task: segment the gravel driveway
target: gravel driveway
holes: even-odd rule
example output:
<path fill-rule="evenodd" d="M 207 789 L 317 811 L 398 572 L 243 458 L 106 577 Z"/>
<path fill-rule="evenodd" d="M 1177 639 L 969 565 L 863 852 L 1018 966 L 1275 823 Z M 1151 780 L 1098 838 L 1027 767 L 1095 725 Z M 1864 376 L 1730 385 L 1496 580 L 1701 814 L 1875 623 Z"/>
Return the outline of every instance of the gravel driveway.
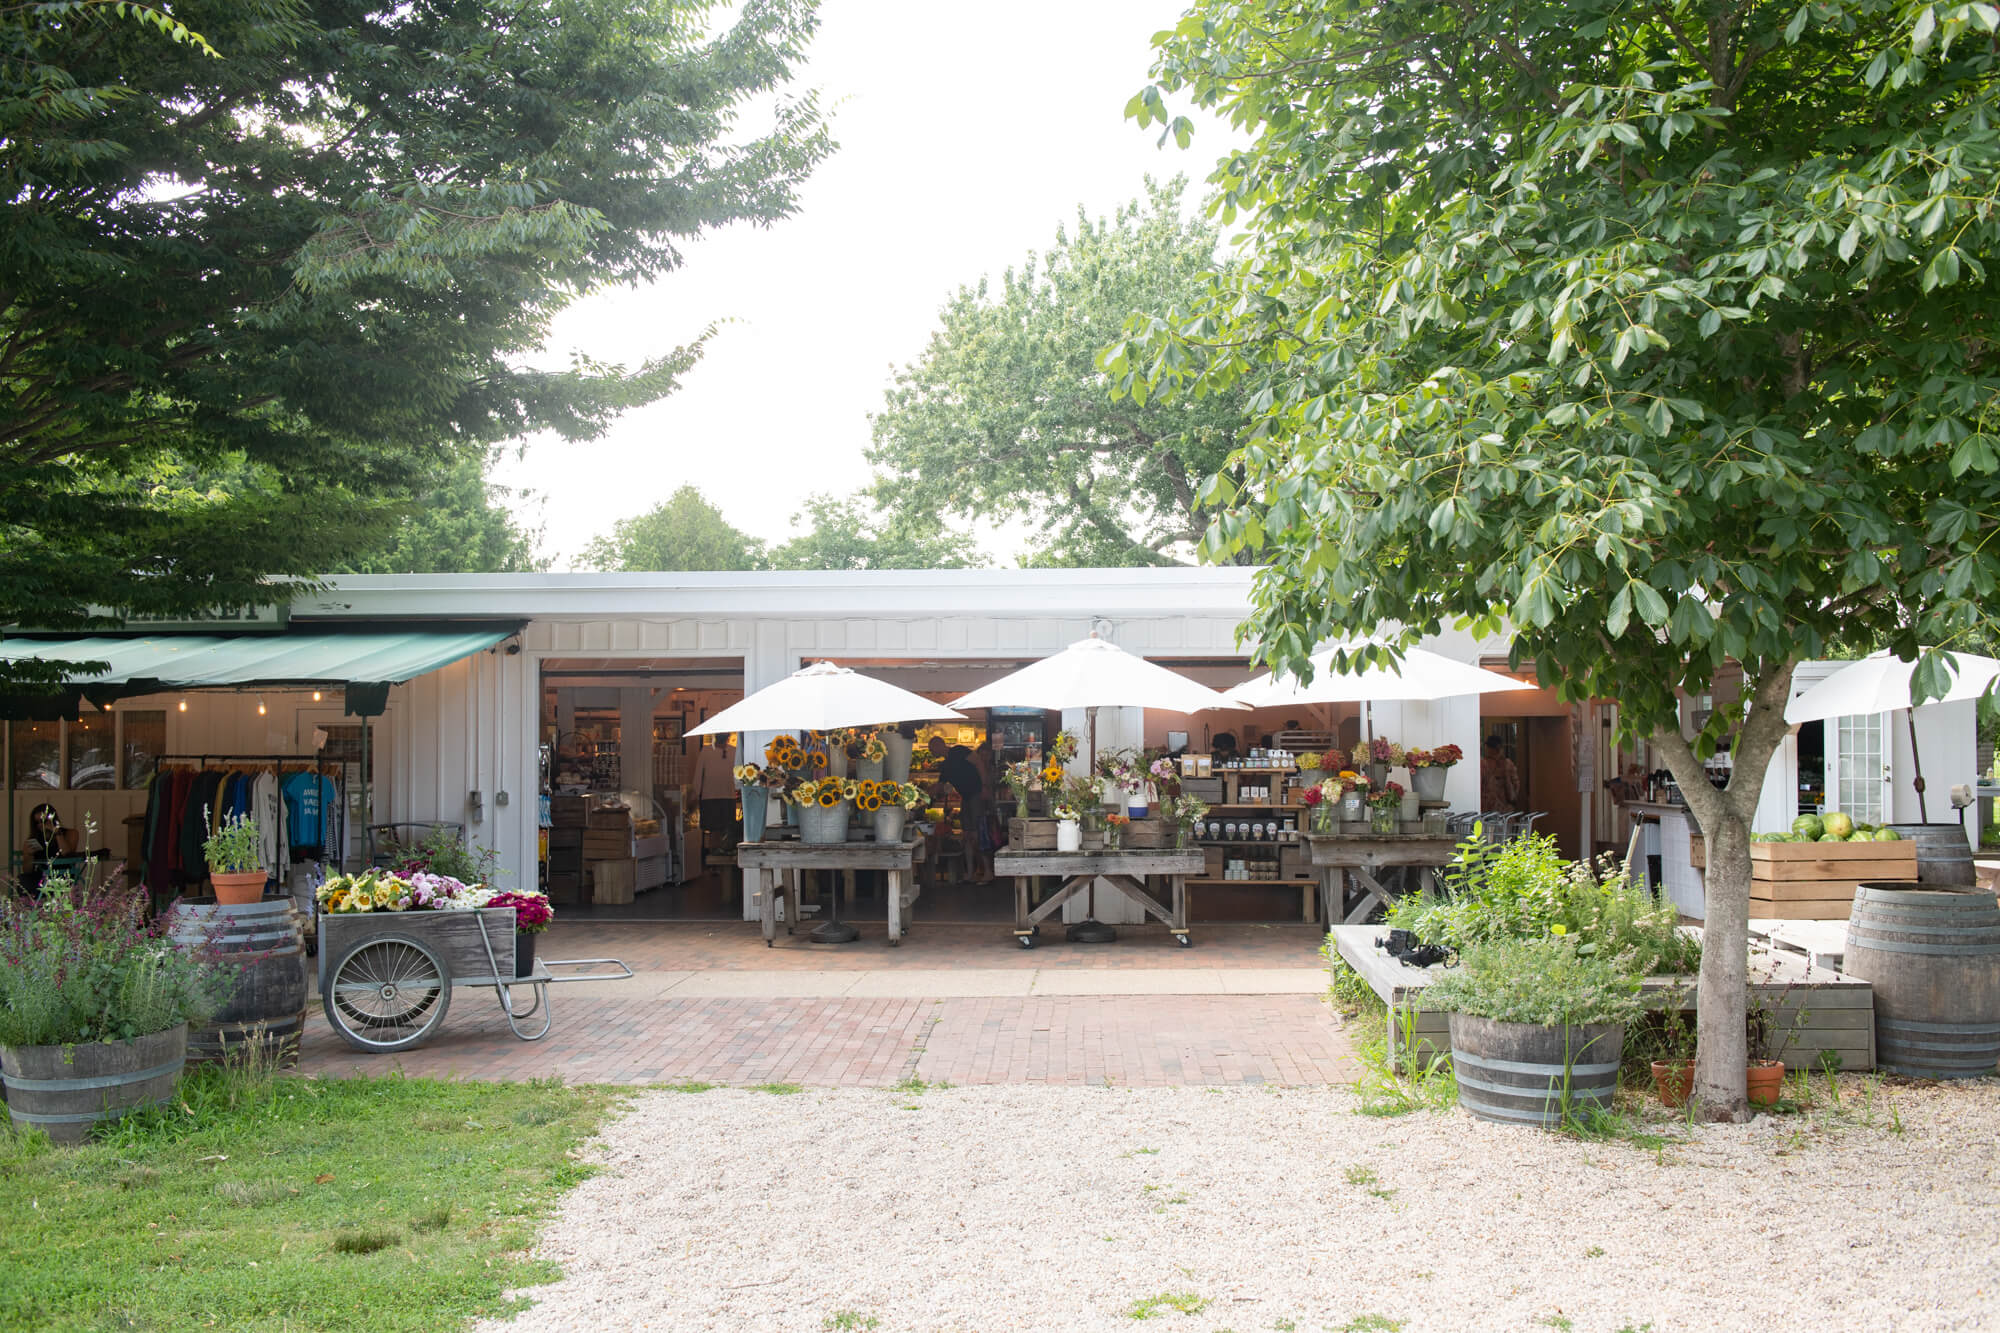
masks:
<path fill-rule="evenodd" d="M 1364 1118 L 1347 1090 L 1019 1087 L 641 1094 L 598 1143 L 605 1171 L 569 1195 L 541 1248 L 568 1276 L 527 1293 L 536 1306 L 493 1330 L 876 1330 L 1131 1329 L 1136 1319 L 1184 1330 L 1683 1330 L 1763 1327 L 1927 1330 L 2000 1328 L 2000 1082 L 1893 1089 L 1901 1133 L 1878 1095 L 1869 1126 L 1857 1114 L 1696 1129 L 1686 1143 L 1659 1151 L 1476 1123 L 1459 1112 Z"/>

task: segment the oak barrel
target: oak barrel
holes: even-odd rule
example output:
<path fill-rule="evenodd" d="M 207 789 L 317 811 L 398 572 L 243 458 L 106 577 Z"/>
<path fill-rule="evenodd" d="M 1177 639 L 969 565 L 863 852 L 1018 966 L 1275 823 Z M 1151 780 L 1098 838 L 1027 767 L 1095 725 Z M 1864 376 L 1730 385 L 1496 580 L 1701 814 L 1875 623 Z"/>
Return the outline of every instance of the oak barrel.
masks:
<path fill-rule="evenodd" d="M 7 1090 L 7 1110 L 16 1128 L 41 1128 L 55 1143 L 80 1143 L 97 1122 L 116 1118 L 132 1110 L 169 1099 L 184 1065 L 188 1030 L 184 1023 L 163 1032 L 125 1041 L 46 1046 L 0 1047 L 0 1076 Z"/>
<path fill-rule="evenodd" d="M 1921 883 L 1953 886 L 1972 886 L 1978 884 L 1971 847 L 1964 828 L 1956 823 L 1904 823 L 1886 825 L 1915 845 L 1918 864 L 1917 878 Z"/>
<path fill-rule="evenodd" d="M 1993 1074 L 2000 1059 L 2000 905 L 1993 891 L 1911 882 L 1864 882 L 1857 887 L 1846 939 L 1843 972 L 1872 983 L 1878 1068 L 1906 1075 L 1930 1078 L 1970 1078 Z"/>
<path fill-rule="evenodd" d="M 1616 1088 L 1624 1031 L 1623 1023 L 1554 1027 L 1500 1021 L 1454 1012 L 1449 1017 L 1453 1067 L 1461 1106 L 1477 1119 L 1558 1129 L 1562 1125 L 1566 1069 L 1570 1109 L 1579 1115 L 1592 1107 L 1609 1111 Z"/>
<path fill-rule="evenodd" d="M 221 1007 L 209 1021 L 190 1027 L 187 1057 L 190 1062 L 218 1061 L 232 1049 L 253 1041 L 260 1045 L 259 1056 L 294 1066 L 308 999 L 308 973 L 300 916 L 289 898 L 269 898 L 252 904 L 226 905 L 207 898 L 185 901 L 175 908 L 172 927 L 173 939 L 186 948 L 208 947 L 221 968 L 235 971 L 237 980 Z"/>

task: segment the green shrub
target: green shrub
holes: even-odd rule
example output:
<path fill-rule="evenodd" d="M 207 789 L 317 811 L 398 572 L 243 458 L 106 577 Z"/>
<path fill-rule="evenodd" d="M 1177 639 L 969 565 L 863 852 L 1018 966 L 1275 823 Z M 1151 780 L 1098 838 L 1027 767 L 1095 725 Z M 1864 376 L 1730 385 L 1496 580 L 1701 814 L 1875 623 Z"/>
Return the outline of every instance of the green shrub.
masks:
<path fill-rule="evenodd" d="M 1423 1007 L 1509 1022 L 1554 1026 L 1628 1022 L 1642 1011 L 1639 989 L 1642 976 L 1630 955 L 1587 954 L 1574 938 L 1556 933 L 1536 940 L 1503 939 L 1465 945 L 1457 965 L 1445 970 L 1423 991 Z"/>
<path fill-rule="evenodd" d="M 1680 930 L 1678 914 L 1670 902 L 1658 901 L 1611 856 L 1580 862 L 1567 861 L 1551 836 L 1523 836 L 1496 847 L 1475 837 L 1461 844 L 1456 858 L 1444 873 L 1448 895 L 1416 894 L 1399 898 L 1388 914 L 1388 925 L 1410 931 L 1421 942 L 1459 950 L 1483 941 L 1544 938 L 1558 926 L 1575 941 L 1580 954 L 1630 955 L 1643 974 L 1696 972 L 1699 968 L 1700 940 Z"/>
<path fill-rule="evenodd" d="M 235 978 L 218 971 L 207 948 L 183 949 L 166 936 L 163 924 L 145 920 L 146 893 L 120 877 L 101 887 L 50 879 L 38 900 L 23 896 L 0 899 L 0 1045 L 57 1045 L 134 1039 L 206 1017 L 220 1006 Z"/>

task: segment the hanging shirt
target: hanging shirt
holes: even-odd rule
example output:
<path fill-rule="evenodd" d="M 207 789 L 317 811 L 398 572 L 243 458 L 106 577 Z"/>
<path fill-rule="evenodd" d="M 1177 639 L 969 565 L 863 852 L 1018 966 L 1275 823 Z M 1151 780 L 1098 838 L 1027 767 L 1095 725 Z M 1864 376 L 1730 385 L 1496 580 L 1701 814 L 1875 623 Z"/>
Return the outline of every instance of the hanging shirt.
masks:
<path fill-rule="evenodd" d="M 324 821 L 322 781 L 319 775 L 307 772 L 290 774 L 282 780 L 280 787 L 289 839 L 294 848 L 320 847 L 324 843 Z"/>
<path fill-rule="evenodd" d="M 719 745 L 704 747 L 696 762 L 693 786 L 696 800 L 736 799 L 737 791 L 729 749 Z"/>
<path fill-rule="evenodd" d="M 267 770 L 257 773 L 250 786 L 250 812 L 259 825 L 260 851 L 264 864 L 280 874 L 288 861 L 288 850 L 284 838 L 284 808 L 279 794 L 278 779 L 274 771 Z"/>

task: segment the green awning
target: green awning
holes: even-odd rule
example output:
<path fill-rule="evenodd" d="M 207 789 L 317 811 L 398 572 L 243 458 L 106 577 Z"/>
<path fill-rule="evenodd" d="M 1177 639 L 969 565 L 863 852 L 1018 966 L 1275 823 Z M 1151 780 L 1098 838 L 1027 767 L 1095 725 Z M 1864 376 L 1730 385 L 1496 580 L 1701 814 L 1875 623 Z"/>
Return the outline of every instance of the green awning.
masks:
<path fill-rule="evenodd" d="M 91 693 L 136 694 L 162 690 L 244 686 L 395 684 L 420 676 L 492 647 L 519 631 L 517 626 L 443 632 L 339 633 L 294 632 L 233 637 L 164 634 L 136 637 L 93 637 L 67 640 L 0 639 L 0 661 L 38 660 L 109 663 L 108 671 L 77 674 L 73 682 Z"/>

